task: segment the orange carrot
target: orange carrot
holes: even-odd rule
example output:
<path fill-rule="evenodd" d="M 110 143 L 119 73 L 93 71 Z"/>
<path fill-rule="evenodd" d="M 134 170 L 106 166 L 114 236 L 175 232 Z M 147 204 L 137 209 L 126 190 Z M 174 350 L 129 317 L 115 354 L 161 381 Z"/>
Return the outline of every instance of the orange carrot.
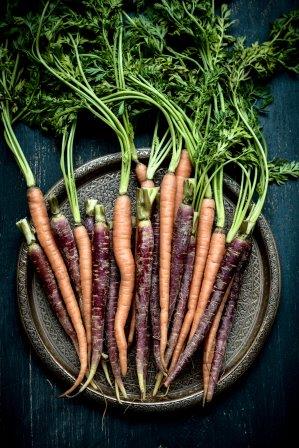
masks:
<path fill-rule="evenodd" d="M 188 154 L 187 150 L 182 150 L 180 160 L 175 172 L 176 180 L 176 187 L 175 210 L 175 216 L 181 203 L 183 198 L 184 183 L 185 179 L 189 178 L 191 176 L 192 168 L 191 162 Z"/>
<path fill-rule="evenodd" d="M 161 361 L 164 365 L 164 355 L 167 344 L 167 340 L 169 308 L 170 273 L 171 261 L 171 247 L 174 222 L 175 197 L 176 193 L 176 178 L 173 172 L 168 172 L 163 178 L 160 189 L 160 260 L 159 277 L 160 283 L 159 287 L 160 293 L 160 318 L 161 336 L 160 343 Z"/>
<path fill-rule="evenodd" d="M 141 183 L 141 187 L 144 188 L 153 188 L 155 185 L 153 181 L 149 179 L 147 179 Z"/>
<path fill-rule="evenodd" d="M 215 317 L 213 321 L 212 327 L 211 327 L 207 336 L 204 343 L 203 362 L 203 392 L 204 390 L 203 398 L 203 402 L 205 402 L 208 389 L 210 372 L 213 360 L 215 347 L 216 343 L 216 336 L 222 315 L 224 307 L 230 293 L 231 288 L 233 280 L 232 279 L 224 296 L 220 306 Z"/>
<path fill-rule="evenodd" d="M 214 200 L 205 198 L 202 203 L 201 210 L 200 210 L 197 234 L 196 249 L 194 268 L 188 303 L 188 308 L 173 355 L 170 368 L 171 369 L 175 366 L 189 334 L 190 329 L 192 325 L 195 312 L 200 291 L 202 279 L 208 254 L 214 219 L 215 211 L 215 204 Z"/>
<path fill-rule="evenodd" d="M 208 302 L 210 295 L 212 291 L 215 279 L 225 252 L 225 234 L 223 229 L 216 228 L 211 238 L 209 251 L 204 272 L 204 275 L 200 292 L 189 336 L 189 340 L 191 339 L 195 332 L 199 322 Z"/>
<path fill-rule="evenodd" d="M 154 187 L 154 182 L 151 180 L 147 178 L 147 166 L 144 164 L 140 162 L 138 162 L 135 168 L 135 173 L 138 181 L 141 187 L 146 188 L 150 188 Z"/>
<path fill-rule="evenodd" d="M 83 380 L 87 370 L 87 344 L 86 335 L 77 301 L 74 294 L 66 268 L 51 231 L 50 223 L 47 212 L 43 194 L 39 188 L 32 187 L 27 190 L 27 197 L 32 220 L 40 243 L 47 256 L 56 278 L 69 316 L 76 332 L 78 340 L 80 365 L 80 370 L 77 379 L 73 385 L 64 395 L 71 393 Z"/>
<path fill-rule="evenodd" d="M 125 332 L 125 326 L 131 306 L 134 289 L 135 273 L 135 265 L 131 247 L 132 222 L 131 219 L 131 205 L 130 198 L 126 195 L 119 195 L 115 202 L 113 220 L 113 248 L 116 260 L 121 276 L 117 309 L 115 317 L 115 336 L 117 345 L 119 352 L 119 358 L 122 375 L 126 375 L 127 369 L 127 344 Z"/>
<path fill-rule="evenodd" d="M 147 180 L 147 166 L 144 164 L 140 162 L 139 161 L 136 165 L 135 169 L 135 173 L 138 181 L 140 185 Z"/>
<path fill-rule="evenodd" d="M 91 319 L 92 297 L 92 248 L 90 239 L 87 231 L 84 225 L 76 225 L 73 231 L 79 255 L 79 262 L 80 274 L 82 297 L 82 307 L 83 321 L 85 326 L 87 342 L 88 360 L 90 360 L 91 348 Z"/>

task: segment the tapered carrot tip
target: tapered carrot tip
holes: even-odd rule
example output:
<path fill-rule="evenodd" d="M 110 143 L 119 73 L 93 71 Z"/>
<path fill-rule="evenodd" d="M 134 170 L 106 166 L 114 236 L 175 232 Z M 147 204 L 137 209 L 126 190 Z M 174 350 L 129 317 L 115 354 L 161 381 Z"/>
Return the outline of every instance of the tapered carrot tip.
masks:
<path fill-rule="evenodd" d="M 140 390 L 141 394 L 141 400 L 145 400 L 146 398 L 146 391 L 144 377 L 143 373 L 137 373 L 137 374 L 139 385 Z"/>
<path fill-rule="evenodd" d="M 78 387 L 79 387 L 84 378 L 85 374 L 85 372 L 80 374 L 79 375 L 72 387 L 59 396 L 59 398 L 68 397 L 66 398 L 71 398 L 77 395 L 77 394 L 70 396 L 71 393 Z M 81 391 L 77 392 L 80 393 L 80 392 Z"/>
<path fill-rule="evenodd" d="M 113 387 L 109 372 L 108 367 L 106 362 L 102 359 L 101 363 L 104 374 L 107 381 L 111 388 L 112 387 Z"/>
<path fill-rule="evenodd" d="M 138 162 L 135 168 L 135 172 L 137 179 L 140 184 L 140 185 L 147 180 L 147 166 L 144 164 L 140 162 Z"/>
<path fill-rule="evenodd" d="M 162 382 L 164 376 L 162 372 L 159 372 L 157 375 L 155 384 L 154 389 L 152 394 L 154 398 L 156 396 L 158 392 Z"/>
<path fill-rule="evenodd" d="M 145 181 L 141 183 L 142 188 L 153 188 L 155 186 L 153 181 L 149 179 L 145 180 Z"/>
<path fill-rule="evenodd" d="M 92 383 L 94 376 L 96 373 L 99 361 L 96 362 L 91 364 L 90 370 L 88 374 L 88 376 L 85 382 L 81 387 L 77 393 L 70 396 L 71 392 L 77 387 L 73 387 L 76 385 L 73 385 L 71 389 L 70 389 L 62 395 L 61 396 L 61 397 L 66 396 L 69 398 L 73 398 L 80 394 L 81 393 Z"/>
<path fill-rule="evenodd" d="M 179 163 L 176 169 L 175 174 L 177 176 L 181 176 L 185 178 L 186 178 L 190 177 L 192 170 L 192 166 L 188 153 L 188 151 L 184 149 L 184 150 L 181 151 L 181 155 Z"/>
<path fill-rule="evenodd" d="M 119 357 L 119 360 L 121 372 L 122 376 L 125 377 L 127 373 L 127 356 L 123 354 L 123 355 Z"/>
<path fill-rule="evenodd" d="M 121 403 L 120 395 L 119 392 L 119 388 L 116 380 L 115 383 L 115 394 L 118 402 Z"/>
<path fill-rule="evenodd" d="M 116 379 L 115 382 L 115 391 L 116 397 L 118 402 L 121 403 L 120 393 L 121 391 L 121 395 L 122 393 L 123 398 L 127 399 L 128 397 L 127 393 L 126 392 L 125 388 L 122 382 Z"/>
<path fill-rule="evenodd" d="M 124 385 L 121 380 L 117 379 L 116 378 L 115 383 L 125 399 L 129 398 L 128 397 L 126 390 L 124 386 Z"/>

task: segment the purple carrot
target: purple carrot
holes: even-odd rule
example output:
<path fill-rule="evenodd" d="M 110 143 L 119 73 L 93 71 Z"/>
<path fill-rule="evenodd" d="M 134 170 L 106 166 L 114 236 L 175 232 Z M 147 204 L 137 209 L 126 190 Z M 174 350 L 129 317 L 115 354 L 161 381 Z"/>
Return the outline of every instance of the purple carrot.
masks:
<path fill-rule="evenodd" d="M 152 224 L 154 239 L 154 245 L 152 267 L 151 293 L 150 296 L 150 315 L 151 329 L 153 340 L 153 350 L 155 362 L 158 371 L 164 371 L 161 361 L 160 354 L 160 311 L 159 288 L 159 252 L 160 230 L 160 218 L 159 197 L 158 193 L 154 205 L 154 210 L 152 218 Z"/>
<path fill-rule="evenodd" d="M 148 317 L 151 287 L 151 281 L 154 241 L 152 225 L 150 220 L 151 208 L 157 192 L 157 188 L 145 188 L 137 189 L 137 208 L 138 220 L 136 240 L 136 324 L 136 364 L 138 381 L 142 399 L 145 399 L 146 393 L 146 367 L 148 360 L 149 347 L 148 328 Z"/>
<path fill-rule="evenodd" d="M 218 272 L 210 299 L 203 315 L 200 321 L 196 331 L 192 338 L 188 343 L 185 349 L 181 354 L 176 365 L 174 367 L 169 373 L 169 374 L 164 384 L 167 388 L 182 370 L 189 361 L 203 340 L 212 325 L 213 320 L 227 288 L 236 271 L 238 265 L 244 250 L 248 247 L 249 243 L 240 237 L 232 241 L 227 249 Z"/>
<path fill-rule="evenodd" d="M 120 278 L 119 271 L 115 259 L 113 251 L 112 238 L 112 230 L 110 230 L 110 283 L 108 296 L 106 326 L 107 324 L 107 341 L 108 355 L 113 374 L 115 379 L 115 383 L 116 393 L 118 396 L 118 388 L 126 399 L 127 395 L 123 383 L 120 369 L 118 351 L 115 337 L 114 328 L 115 315 L 116 313 L 118 299 Z"/>
<path fill-rule="evenodd" d="M 95 374 L 102 355 L 104 339 L 104 329 L 106 305 L 108 295 L 109 287 L 110 261 L 110 239 L 109 230 L 105 219 L 104 206 L 97 204 L 95 207 L 95 223 L 93 241 L 92 273 L 93 277 L 92 300 L 92 349 L 90 371 L 86 382 L 81 388 L 79 392 L 81 392 L 89 385 Z"/>
<path fill-rule="evenodd" d="M 135 292 L 134 290 L 133 301 L 132 299 L 130 318 L 130 322 L 127 341 L 128 347 L 129 349 L 132 345 L 134 340 L 136 327 L 136 316 L 135 303 L 136 299 L 135 298 Z M 136 258 L 136 224 L 137 224 L 135 216 L 132 216 L 132 228 L 131 243 L 132 253 L 134 254 L 134 258 Z"/>
<path fill-rule="evenodd" d="M 217 334 L 214 355 L 211 368 L 207 393 L 205 398 L 207 402 L 211 401 L 215 391 L 223 365 L 228 338 L 231 330 L 236 310 L 237 302 L 241 286 L 243 274 L 251 254 L 252 244 L 251 241 L 244 251 L 234 276 L 230 293 L 227 301 L 225 305 L 224 312 L 221 319 Z"/>
<path fill-rule="evenodd" d="M 85 203 L 85 215 L 86 215 L 85 219 L 84 224 L 89 236 L 90 240 L 93 241 L 94 228 L 95 222 L 94 218 L 95 212 L 95 207 L 97 203 L 97 199 L 87 199 Z"/>
<path fill-rule="evenodd" d="M 170 282 L 169 313 L 169 324 L 170 324 L 175 308 L 180 289 L 180 286 L 184 270 L 192 228 L 194 210 L 191 204 L 193 200 L 195 183 L 195 179 L 186 179 L 184 183 L 184 193 L 183 200 L 178 209 L 175 220 L 172 244 L 171 269 Z"/>
<path fill-rule="evenodd" d="M 56 196 L 52 196 L 49 200 L 50 207 L 52 215 L 51 220 L 51 228 L 58 246 L 63 257 L 71 279 L 75 288 L 79 301 L 80 308 L 82 309 L 82 297 L 80 277 L 79 259 L 78 252 L 72 229 L 68 220 L 61 212 Z"/>
<path fill-rule="evenodd" d="M 184 272 L 181 283 L 179 295 L 175 312 L 172 326 L 168 343 L 168 347 L 165 356 L 166 367 L 168 365 L 173 353 L 184 319 L 187 307 L 190 287 L 192 279 L 193 269 L 195 257 L 196 241 L 196 236 L 195 236 L 198 223 L 198 212 L 195 212 L 193 219 L 193 227 L 188 248 L 188 251 L 186 259 Z M 157 376 L 153 392 L 153 396 L 156 395 L 162 382 L 165 373 L 162 370 Z"/>
<path fill-rule="evenodd" d="M 188 302 L 189 292 L 192 279 L 193 269 L 195 257 L 196 239 L 195 232 L 193 231 L 189 242 L 188 251 L 185 264 L 185 267 L 181 283 L 180 290 L 171 331 L 165 358 L 168 364 L 170 360 L 177 342 L 178 337 L 183 323 Z M 196 230 L 197 226 L 197 222 L 198 212 L 194 213 L 193 226 L 193 230 Z"/>
<path fill-rule="evenodd" d="M 34 267 L 52 309 L 64 330 L 73 342 L 73 343 L 78 353 L 78 343 L 76 333 L 67 313 L 65 306 L 55 279 L 55 277 L 47 258 L 42 248 L 37 242 L 28 222 L 25 218 L 16 223 L 18 227 L 25 236 L 28 247 L 28 255 Z"/>
<path fill-rule="evenodd" d="M 144 359 L 143 372 L 144 378 L 147 378 L 148 367 L 149 363 L 150 353 L 151 346 L 150 337 L 149 318 L 147 321 L 146 333 L 145 342 Z"/>

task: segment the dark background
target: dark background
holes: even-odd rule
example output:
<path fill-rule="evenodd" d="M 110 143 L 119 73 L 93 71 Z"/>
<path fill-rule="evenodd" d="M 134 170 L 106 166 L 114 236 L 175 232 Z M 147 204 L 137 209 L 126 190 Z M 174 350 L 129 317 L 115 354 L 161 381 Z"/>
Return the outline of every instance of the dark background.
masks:
<path fill-rule="evenodd" d="M 282 268 L 282 289 L 281 302 L 275 324 L 265 345 L 254 364 L 238 383 L 215 399 L 211 405 L 204 409 L 199 407 L 168 415 L 141 417 L 108 410 L 103 419 L 103 408 L 90 403 L 83 397 L 71 400 L 57 398 L 66 385 L 60 383 L 45 369 L 32 351 L 20 324 L 16 298 L 16 263 L 21 238 L 15 226 L 15 221 L 26 215 L 25 184 L 14 161 L 0 140 L 0 221 L 1 251 L 0 292 L 1 302 L 0 315 L 1 433 L 1 446 L 43 448 L 110 447 L 174 448 L 195 447 L 276 447 L 286 445 L 293 429 L 292 417 L 298 416 L 299 318 L 298 246 L 299 216 L 298 183 L 292 182 L 282 187 L 271 186 L 265 210 L 265 214 L 270 223 L 278 245 Z M 271 83 L 275 101 L 264 120 L 264 127 L 271 154 L 292 159 L 298 158 L 298 132 L 299 124 L 298 101 L 298 81 L 287 75 L 280 75 Z M 280 1 L 236 0 L 231 3 L 234 18 L 238 19 L 235 29 L 241 34 L 247 35 L 250 42 L 265 38 L 270 22 L 287 10 L 298 7 L 298 2 L 289 0 Z M 58 165 L 59 153 L 56 143 L 37 132 L 20 125 L 16 130 L 21 144 L 34 170 L 38 183 L 45 191 L 61 177 Z M 101 129 L 85 128 L 78 137 L 75 154 L 77 166 L 93 158 L 120 150 L 112 136 Z M 145 132 L 136 139 L 141 146 L 149 143 L 149 136 Z"/>

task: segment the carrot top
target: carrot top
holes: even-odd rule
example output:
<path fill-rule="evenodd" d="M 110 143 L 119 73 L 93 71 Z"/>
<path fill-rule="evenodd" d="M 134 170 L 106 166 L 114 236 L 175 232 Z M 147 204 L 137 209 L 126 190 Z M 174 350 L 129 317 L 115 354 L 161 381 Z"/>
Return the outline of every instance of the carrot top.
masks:
<path fill-rule="evenodd" d="M 73 151 L 74 139 L 76 127 L 76 121 L 74 121 L 71 126 L 69 131 L 66 127 L 64 130 L 62 139 L 61 152 L 60 164 L 63 175 L 68 198 L 75 224 L 77 225 L 81 224 L 81 218 L 75 179 L 73 161 Z"/>
<path fill-rule="evenodd" d="M 85 201 L 85 211 L 86 215 L 90 217 L 94 217 L 95 213 L 95 207 L 97 204 L 97 200 L 95 199 L 90 198 Z"/>
<path fill-rule="evenodd" d="M 189 178 L 184 181 L 183 196 L 182 204 L 191 205 L 193 201 L 194 197 L 195 188 L 196 184 L 195 179 L 191 178 Z"/>
<path fill-rule="evenodd" d="M 27 109 L 30 105 L 30 97 L 28 96 L 28 105 L 19 107 L 19 96 L 23 94 L 24 79 L 22 79 L 22 67 L 21 67 L 19 54 L 14 54 L 12 50 L 8 47 L 8 42 L 6 41 L 5 45 L 0 45 L 0 73 L 1 77 L 0 88 L 0 106 L 1 118 L 4 128 L 4 138 L 7 145 L 14 156 L 24 178 L 28 188 L 35 186 L 36 184 L 35 178 L 20 145 L 13 129 L 13 123 L 18 120 L 24 117 Z"/>
<path fill-rule="evenodd" d="M 152 206 L 158 193 L 159 189 L 158 187 L 154 187 L 150 188 L 138 188 L 137 191 L 137 217 L 139 221 L 142 221 L 149 220 L 151 215 Z"/>
<path fill-rule="evenodd" d="M 29 224 L 27 219 L 25 218 L 20 220 L 16 223 L 16 225 L 23 234 L 26 240 L 27 245 L 29 246 L 37 241 L 36 240 L 36 239 L 33 231 Z"/>

